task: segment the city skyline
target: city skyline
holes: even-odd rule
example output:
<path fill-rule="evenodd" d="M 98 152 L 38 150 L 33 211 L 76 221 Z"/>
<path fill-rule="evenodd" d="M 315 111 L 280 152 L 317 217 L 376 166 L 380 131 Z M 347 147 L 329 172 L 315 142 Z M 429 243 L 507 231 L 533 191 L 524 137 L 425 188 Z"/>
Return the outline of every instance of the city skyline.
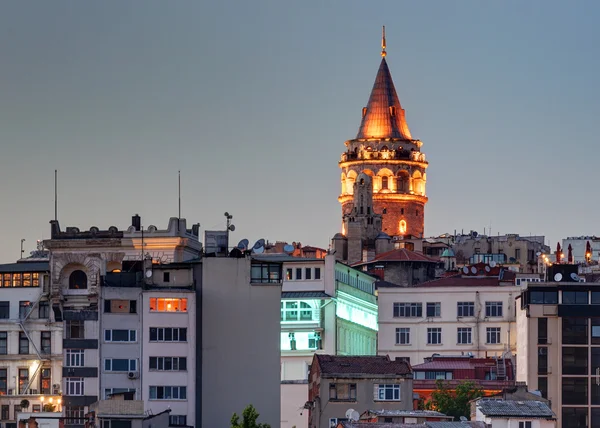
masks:
<path fill-rule="evenodd" d="M 376 8 L 367 3 L 289 4 L 267 1 L 245 4 L 226 2 L 217 4 L 144 2 L 84 4 L 57 1 L 50 4 L 7 3 L 0 15 L 0 49 L 4 69 L 0 77 L 0 138 L 3 150 L 0 162 L 3 243 L 0 247 L 0 263 L 18 259 L 21 238 L 25 240 L 25 255 L 35 248 L 35 239 L 48 239 L 54 211 L 54 169 L 58 169 L 60 227 L 128 227 L 132 214 L 141 214 L 143 224 L 165 228 L 169 218 L 178 216 L 178 170 L 182 178 L 182 216 L 191 224 L 201 222 L 201 231 L 225 227 L 224 211 L 234 214 L 234 245 L 240 238 L 296 241 L 327 248 L 330 238 L 341 229 L 339 158 L 345 141 L 355 137 L 380 62 L 380 25 L 387 25 L 387 61 L 413 137 L 422 140 L 429 160 L 425 236 L 492 228 L 492 232 L 545 235 L 550 246 L 566 236 L 595 234 L 591 212 L 600 207 L 588 194 L 593 182 L 594 118 L 600 111 L 595 80 L 600 60 L 592 53 L 599 31 L 594 27 L 600 6 L 583 0 L 574 7 L 560 2 L 446 3 L 383 2 Z M 239 13 L 230 14 L 233 3 Z"/>

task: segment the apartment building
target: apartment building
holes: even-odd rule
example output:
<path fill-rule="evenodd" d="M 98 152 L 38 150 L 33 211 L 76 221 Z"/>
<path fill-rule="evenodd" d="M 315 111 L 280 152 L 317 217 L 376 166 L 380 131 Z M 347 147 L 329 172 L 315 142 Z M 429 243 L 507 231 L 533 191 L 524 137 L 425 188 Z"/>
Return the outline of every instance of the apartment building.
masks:
<path fill-rule="evenodd" d="M 377 355 L 377 307 L 374 284 L 375 278 L 364 272 L 336 260 L 334 255 L 328 255 L 322 259 L 293 257 L 282 254 L 269 254 L 269 259 L 282 261 L 284 275 L 280 307 L 281 339 L 281 427 L 306 426 L 308 412 L 303 410 L 308 392 L 308 372 L 315 352 L 335 355 Z"/>
<path fill-rule="evenodd" d="M 472 355 L 478 357 L 490 357 L 509 358 L 516 350 L 515 313 L 515 298 L 520 294 L 520 288 L 514 285 L 514 274 L 500 267 L 478 264 L 464 269 L 463 273 L 409 287 L 402 287 L 382 281 L 377 283 L 378 291 L 379 321 L 378 354 L 394 357 L 407 357 L 413 365 L 419 364 L 434 354 L 449 355 Z M 502 380 L 506 375 L 500 362 L 497 377 Z"/>
<path fill-rule="evenodd" d="M 575 282 L 572 275 L 577 276 L 577 265 L 554 264 L 548 270 L 548 277 L 551 282 L 529 283 L 518 298 L 517 325 L 518 342 L 517 361 L 517 379 L 526 383 L 530 388 L 539 390 L 544 398 L 550 400 L 552 409 L 557 416 L 558 426 L 566 428 L 585 427 L 600 427 L 600 283 L 588 283 Z"/>

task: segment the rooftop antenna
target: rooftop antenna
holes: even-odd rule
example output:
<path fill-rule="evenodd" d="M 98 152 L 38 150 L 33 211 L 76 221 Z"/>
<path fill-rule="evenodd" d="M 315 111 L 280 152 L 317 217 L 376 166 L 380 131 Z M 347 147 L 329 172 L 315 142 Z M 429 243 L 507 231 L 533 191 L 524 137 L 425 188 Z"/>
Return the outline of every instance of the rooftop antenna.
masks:
<path fill-rule="evenodd" d="M 54 200 L 55 204 L 54 211 L 54 220 L 57 221 L 57 171 L 55 168 L 54 181 L 54 190 L 55 196 Z"/>
<path fill-rule="evenodd" d="M 181 219 L 181 173 L 179 169 L 178 174 L 178 218 Z"/>
<path fill-rule="evenodd" d="M 23 245 L 26 240 L 25 239 L 21 239 L 21 244 L 20 257 L 22 260 L 24 253 Z"/>
<path fill-rule="evenodd" d="M 382 40 L 381 45 L 382 49 L 381 54 L 382 58 L 385 58 L 386 54 L 386 43 L 385 30 L 385 26 L 382 26 Z"/>

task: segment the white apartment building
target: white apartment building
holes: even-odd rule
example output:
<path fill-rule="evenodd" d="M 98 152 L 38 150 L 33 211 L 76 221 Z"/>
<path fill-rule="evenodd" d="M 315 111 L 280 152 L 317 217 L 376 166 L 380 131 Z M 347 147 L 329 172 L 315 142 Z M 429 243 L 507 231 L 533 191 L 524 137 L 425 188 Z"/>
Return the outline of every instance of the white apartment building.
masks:
<path fill-rule="evenodd" d="M 466 355 L 470 353 L 477 357 L 510 356 L 516 349 L 515 312 L 515 299 L 520 292 L 520 288 L 514 285 L 514 276 L 499 268 L 489 270 L 476 268 L 468 275 L 462 274 L 420 284 L 414 287 L 400 287 L 390 283 L 378 282 L 379 329 L 378 342 L 378 354 L 393 357 L 409 357 L 411 364 L 419 364 L 432 354 L 451 355 Z M 502 376 L 502 368 L 499 368 L 498 377 Z"/>
<path fill-rule="evenodd" d="M 315 353 L 322 353 L 332 355 L 377 355 L 377 306 L 374 286 L 375 278 L 362 271 L 355 269 L 335 260 L 335 256 L 327 255 L 324 259 L 292 257 L 284 254 L 270 254 L 263 256 L 273 260 L 280 260 L 283 264 L 283 282 L 281 303 L 281 428 L 287 428 L 308 426 L 308 411 L 303 408 L 308 396 L 308 372 Z"/>

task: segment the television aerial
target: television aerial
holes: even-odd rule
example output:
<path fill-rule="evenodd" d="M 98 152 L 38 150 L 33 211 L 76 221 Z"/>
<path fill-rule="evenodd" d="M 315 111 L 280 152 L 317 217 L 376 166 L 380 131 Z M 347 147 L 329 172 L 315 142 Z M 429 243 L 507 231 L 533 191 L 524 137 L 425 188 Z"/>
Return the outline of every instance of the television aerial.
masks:
<path fill-rule="evenodd" d="M 226 217 L 227 221 L 226 227 L 228 232 L 231 231 L 235 231 L 235 225 L 231 224 L 231 222 L 232 218 L 234 217 L 227 212 L 225 212 L 224 215 Z"/>
<path fill-rule="evenodd" d="M 359 413 L 355 410 L 351 408 L 350 408 L 346 411 L 345 415 L 346 419 L 347 419 L 350 421 L 358 421 L 360 417 Z"/>

